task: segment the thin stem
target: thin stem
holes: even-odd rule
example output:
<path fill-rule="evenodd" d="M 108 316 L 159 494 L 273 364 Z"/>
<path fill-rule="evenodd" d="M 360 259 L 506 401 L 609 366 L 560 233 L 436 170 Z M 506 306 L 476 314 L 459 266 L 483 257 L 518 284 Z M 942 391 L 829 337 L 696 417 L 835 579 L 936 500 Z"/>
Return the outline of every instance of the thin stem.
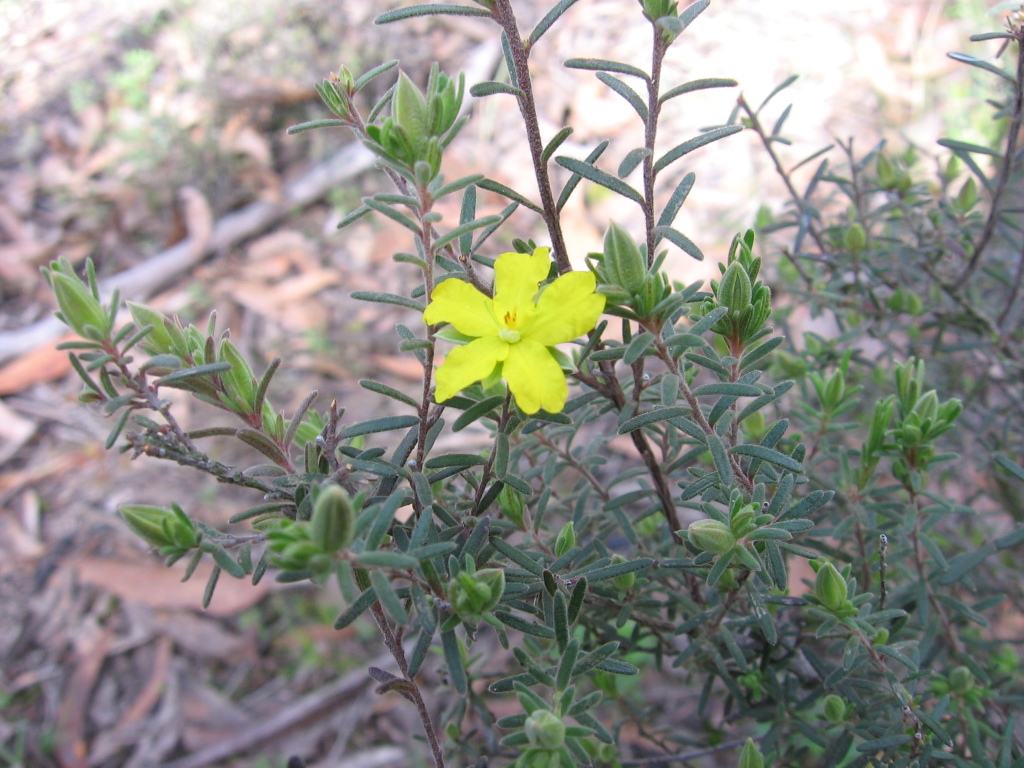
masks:
<path fill-rule="evenodd" d="M 552 243 L 554 259 L 560 275 L 572 270 L 567 253 L 558 212 L 552 191 L 546 162 L 541 159 L 544 147 L 541 135 L 528 64 L 529 55 L 519 31 L 510 0 L 495 0 L 494 9 L 495 19 L 505 32 L 512 55 L 517 84 L 522 95 L 517 98 L 524 122 L 543 211 L 543 215 Z"/>
<path fill-rule="evenodd" d="M 424 732 L 432 753 L 435 768 L 444 768 L 445 764 L 442 749 L 437 737 L 434 726 L 416 680 L 409 673 L 409 666 L 401 640 L 389 624 L 382 608 L 379 603 L 374 603 L 371 609 L 372 614 L 382 634 L 386 646 L 393 657 L 408 684 L 406 691 L 416 707 Z"/>
<path fill-rule="evenodd" d="M 654 166 L 654 154 L 658 121 L 661 107 L 660 98 L 660 84 L 662 65 L 668 47 L 664 40 L 660 28 L 652 22 L 653 37 L 651 75 L 647 81 L 648 97 L 648 116 L 645 126 L 645 147 L 649 152 L 643 162 L 644 201 L 642 206 L 644 211 L 647 248 L 647 262 L 649 269 L 653 263 L 655 255 L 655 243 L 654 188 L 656 177 Z"/>
<path fill-rule="evenodd" d="M 783 167 L 781 162 L 772 145 L 770 137 L 766 133 L 755 112 L 741 94 L 738 100 L 738 105 L 746 114 L 750 122 L 751 129 L 755 131 L 761 140 L 766 152 L 772 161 L 790 196 L 800 212 L 801 217 L 805 218 L 807 222 L 807 230 L 822 254 L 827 252 L 822 236 L 814 225 L 804 199 L 795 189 L 788 173 Z M 804 269 L 795 255 L 788 252 L 784 253 L 808 287 L 813 283 L 812 278 Z"/>
<path fill-rule="evenodd" d="M 990 210 L 981 235 L 974 248 L 966 268 L 958 281 L 961 284 L 967 282 L 978 266 L 982 254 L 994 234 L 1002 212 L 1002 199 L 1007 187 L 1015 159 L 1020 132 L 1024 123 L 1024 49 L 1021 38 L 1021 30 L 1015 30 L 1018 49 L 1015 85 L 1014 105 L 1007 133 L 1006 143 L 996 181 Z"/>

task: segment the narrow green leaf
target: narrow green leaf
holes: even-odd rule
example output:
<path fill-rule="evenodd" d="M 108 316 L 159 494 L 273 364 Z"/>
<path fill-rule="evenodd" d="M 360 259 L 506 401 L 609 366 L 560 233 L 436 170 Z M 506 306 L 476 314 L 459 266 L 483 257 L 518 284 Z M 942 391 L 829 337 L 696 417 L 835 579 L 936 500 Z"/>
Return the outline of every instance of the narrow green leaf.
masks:
<path fill-rule="evenodd" d="M 666 205 L 657 223 L 659 227 L 670 227 L 686 199 L 695 182 L 695 174 L 692 172 L 686 174 L 676 187 L 672 195 Z"/>
<path fill-rule="evenodd" d="M 660 96 L 659 102 L 664 103 L 671 99 L 684 94 L 700 90 L 712 88 L 731 87 L 738 85 L 737 81 L 725 78 L 703 78 L 686 83 L 672 88 Z"/>
<path fill-rule="evenodd" d="M 544 147 L 541 154 L 541 162 L 546 163 L 558 148 L 573 132 L 573 128 L 567 126 L 560 129 Z"/>
<path fill-rule="evenodd" d="M 507 94 L 520 98 L 524 96 L 523 90 L 508 84 L 495 81 L 485 81 L 476 84 L 471 87 L 469 91 L 472 96 L 477 97 L 483 97 L 496 94 Z"/>
<path fill-rule="evenodd" d="M 490 226 L 501 222 L 501 217 L 497 215 L 491 215 L 462 224 L 454 228 L 439 238 L 435 242 L 435 247 L 439 248 L 443 247 L 452 241 L 479 228 Z"/>
<path fill-rule="evenodd" d="M 379 551 L 360 552 L 356 557 L 356 562 L 362 565 L 377 568 L 412 569 L 419 565 L 419 559 L 407 553 Z"/>
<path fill-rule="evenodd" d="M 643 198 L 639 192 L 615 176 L 597 168 L 589 163 L 560 155 L 556 160 L 559 165 L 588 180 L 630 199 L 642 204 Z"/>
<path fill-rule="evenodd" d="M 779 85 L 770 92 L 755 111 L 755 114 L 759 113 L 769 102 L 773 98 L 780 92 L 794 83 L 798 79 L 798 75 L 792 75 L 787 78 Z"/>
<path fill-rule="evenodd" d="M 364 205 L 381 214 L 391 219 L 409 230 L 417 236 L 421 235 L 420 225 L 404 214 L 400 212 L 391 205 L 380 201 L 372 197 L 366 197 L 362 199 Z"/>
<path fill-rule="evenodd" d="M 568 642 L 559 660 L 557 670 L 555 676 L 556 690 L 562 691 L 566 689 L 571 681 L 571 677 L 580 649 L 580 644 L 579 639 L 574 637 L 571 641 Z"/>
<path fill-rule="evenodd" d="M 626 350 L 623 356 L 623 361 L 630 366 L 646 353 L 652 345 L 655 336 L 650 331 L 646 331 L 633 337 Z"/>
<path fill-rule="evenodd" d="M 542 565 L 536 561 L 526 553 L 509 543 L 500 538 L 494 537 L 489 542 L 499 551 L 518 565 L 534 574 L 538 576 L 542 574 L 544 569 Z"/>
<path fill-rule="evenodd" d="M 568 199 L 579 183 L 582 178 L 579 174 L 573 174 L 560 193 L 556 205 L 556 210 L 561 211 Z M 597 147 L 586 157 L 585 162 L 593 164 L 600 157 L 610 143 L 606 140 L 599 143 Z"/>
<path fill-rule="evenodd" d="M 799 474 L 806 472 L 802 465 L 791 457 L 760 445 L 744 444 L 732 448 L 732 453 L 757 458 L 767 462 L 782 469 Z"/>
<path fill-rule="evenodd" d="M 381 570 L 371 570 L 369 573 L 370 581 L 383 608 L 397 623 L 404 625 L 409 622 L 408 614 L 401 600 L 395 592 L 386 575 Z"/>
<path fill-rule="evenodd" d="M 202 599 L 201 604 L 204 609 L 208 609 L 222 570 L 219 566 L 215 565 L 212 570 L 205 587 Z"/>
<path fill-rule="evenodd" d="M 457 432 L 465 428 L 478 419 L 486 416 L 504 403 L 506 397 L 502 396 L 495 396 L 478 402 L 466 409 L 453 423 L 452 428 L 453 432 Z"/>
<path fill-rule="evenodd" d="M 444 185 L 431 194 L 435 200 L 440 199 L 448 195 L 482 181 L 485 177 L 481 174 L 472 174 L 452 181 Z"/>
<path fill-rule="evenodd" d="M 179 370 L 157 379 L 153 382 L 158 386 L 174 386 L 196 378 L 202 378 L 223 373 L 229 370 L 231 367 L 230 363 L 224 362 L 217 362 L 186 369 Z"/>
<path fill-rule="evenodd" d="M 476 454 L 447 454 L 428 459 L 425 464 L 426 469 L 433 469 L 449 467 L 467 467 L 482 465 L 487 462 L 484 458 Z"/>
<path fill-rule="evenodd" d="M 690 414 L 690 410 L 688 407 L 679 406 L 667 408 L 654 408 L 628 420 L 619 427 L 618 434 L 624 434 L 660 421 L 664 421 L 673 418 L 682 417 Z"/>
<path fill-rule="evenodd" d="M 706 436 L 706 442 L 710 450 L 715 467 L 721 483 L 724 487 L 732 484 L 733 474 L 732 467 L 728 457 L 728 453 L 724 444 L 719 436 L 715 433 L 711 433 Z"/>
<path fill-rule="evenodd" d="M 654 165 L 654 171 L 658 172 L 676 160 L 688 153 L 713 142 L 744 130 L 744 126 L 736 125 L 728 125 L 711 129 L 679 145 L 665 153 Z"/>
<path fill-rule="evenodd" d="M 1002 157 L 1001 153 L 988 147 L 947 138 L 937 140 L 939 145 L 956 151 L 981 154 L 997 157 Z"/>
<path fill-rule="evenodd" d="M 693 391 L 694 396 L 698 397 L 711 396 L 754 397 L 764 394 L 762 389 L 753 385 L 736 382 L 715 382 L 696 387 Z"/>
<path fill-rule="evenodd" d="M 494 192 L 514 201 L 538 213 L 542 213 L 541 207 L 532 202 L 522 195 L 514 190 L 500 183 L 490 179 L 484 179 L 476 184 L 479 188 Z"/>
<path fill-rule="evenodd" d="M 239 579 L 244 578 L 247 574 L 240 564 L 223 549 L 218 548 L 213 550 L 212 555 L 213 559 L 219 568 L 227 572 L 233 577 Z"/>
<path fill-rule="evenodd" d="M 347 127 L 351 124 L 346 120 L 330 118 L 326 118 L 305 122 L 291 126 L 285 131 L 289 135 L 295 135 L 310 130 L 317 129 L 323 127 Z"/>
<path fill-rule="evenodd" d="M 411 397 L 385 384 L 376 381 L 364 379 L 359 381 L 360 386 L 370 391 L 386 396 L 404 404 L 414 407 L 418 407 L 418 403 Z"/>
<path fill-rule="evenodd" d="M 649 111 L 647 106 L 642 97 L 630 86 L 620 79 L 603 71 L 597 72 L 597 78 L 603 83 L 612 89 L 629 103 L 637 113 L 645 125 L 649 118 Z"/>
<path fill-rule="evenodd" d="M 634 76 L 648 82 L 650 78 L 644 71 L 634 66 L 627 64 L 604 59 L 590 58 L 571 58 L 564 62 L 564 66 L 568 68 L 612 72 Z"/>
<path fill-rule="evenodd" d="M 338 229 L 342 229 L 366 215 L 370 213 L 372 209 L 368 206 L 363 205 L 350 212 L 343 217 L 337 226 Z"/>
<path fill-rule="evenodd" d="M 491 12 L 481 7 L 465 6 L 450 4 L 429 4 L 396 9 L 380 15 L 373 22 L 380 25 L 424 15 L 449 15 L 482 16 L 491 17 Z"/>
<path fill-rule="evenodd" d="M 556 636 L 554 630 L 546 626 L 527 621 L 519 617 L 507 612 L 498 610 L 494 612 L 495 617 L 504 624 L 522 633 L 546 639 L 552 639 Z"/>
<path fill-rule="evenodd" d="M 651 154 L 649 149 L 641 147 L 630 151 L 624 158 L 617 169 L 617 175 L 623 179 L 631 173 L 645 158 Z"/>
<path fill-rule="evenodd" d="M 655 560 L 649 557 L 644 557 L 637 559 L 605 566 L 586 572 L 585 576 L 590 583 L 609 579 L 649 567 Z"/>
<path fill-rule="evenodd" d="M 669 226 L 656 226 L 653 231 L 656 239 L 656 244 L 665 238 L 698 261 L 703 261 L 705 255 L 696 244 L 681 232 Z"/>
<path fill-rule="evenodd" d="M 352 425 L 342 430 L 341 435 L 342 439 L 349 439 L 356 436 L 406 428 L 419 424 L 419 419 L 415 416 L 393 416 L 374 419 Z"/>
<path fill-rule="evenodd" d="M 953 52 L 951 52 L 946 55 L 956 61 L 976 67 L 997 75 L 1016 86 L 1016 78 L 1010 73 L 986 60 L 965 54 Z"/>
<path fill-rule="evenodd" d="M 390 60 L 371 69 L 355 80 L 354 87 L 357 92 L 366 86 L 370 82 L 377 77 L 393 68 L 399 64 L 399 60 Z"/>
<path fill-rule="evenodd" d="M 343 629 L 350 625 L 376 602 L 376 594 L 374 588 L 371 586 L 359 595 L 359 596 L 336 620 L 333 627 L 338 630 Z"/>
<path fill-rule="evenodd" d="M 456 691 L 461 694 L 465 694 L 468 687 L 466 672 L 462 659 L 462 653 L 457 639 L 453 631 L 441 632 L 442 648 L 448 671 L 449 680 Z"/>
<path fill-rule="evenodd" d="M 534 45 L 557 20 L 566 11 L 578 0 L 560 0 L 541 20 L 532 31 L 528 39 L 529 46 Z"/>
<path fill-rule="evenodd" d="M 940 585 L 949 585 L 959 580 L 976 567 L 996 551 L 996 546 L 991 543 L 977 549 L 960 554 L 950 560 L 948 569 L 937 579 Z"/>

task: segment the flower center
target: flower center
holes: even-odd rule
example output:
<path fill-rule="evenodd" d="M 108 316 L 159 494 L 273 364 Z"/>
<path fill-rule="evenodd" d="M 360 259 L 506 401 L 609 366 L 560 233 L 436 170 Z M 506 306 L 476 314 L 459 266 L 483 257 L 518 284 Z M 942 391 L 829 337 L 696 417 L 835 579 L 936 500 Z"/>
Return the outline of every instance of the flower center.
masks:
<path fill-rule="evenodd" d="M 498 333 L 500 339 L 508 343 L 515 343 L 519 341 L 521 337 L 521 333 L 519 331 L 506 328 L 501 328 Z"/>

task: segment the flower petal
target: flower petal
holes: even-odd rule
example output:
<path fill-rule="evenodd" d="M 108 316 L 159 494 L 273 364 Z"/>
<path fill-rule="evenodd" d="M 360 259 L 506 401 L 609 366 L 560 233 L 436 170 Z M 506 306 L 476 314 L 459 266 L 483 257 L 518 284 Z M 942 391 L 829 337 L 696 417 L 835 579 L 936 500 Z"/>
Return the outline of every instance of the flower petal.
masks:
<path fill-rule="evenodd" d="M 532 414 L 542 409 L 552 413 L 560 412 L 564 407 L 567 398 L 568 388 L 565 376 L 560 367 L 546 347 L 536 342 L 524 339 L 515 344 L 511 345 L 502 369 L 502 374 L 519 407 L 527 414 Z"/>
<path fill-rule="evenodd" d="M 431 325 L 443 322 L 450 323 L 459 332 L 472 337 L 495 336 L 499 329 L 494 318 L 493 303 L 489 298 L 467 282 L 453 277 L 442 282 L 433 289 L 430 302 L 423 313 L 424 321 Z"/>
<path fill-rule="evenodd" d="M 533 254 L 524 254 L 513 252 L 503 254 L 495 261 L 495 286 L 494 305 L 496 320 L 512 330 L 522 330 L 532 319 L 535 309 L 533 300 L 537 292 L 539 283 L 548 276 L 551 264 L 548 254 L 548 248 L 542 247 L 535 250 Z"/>
<path fill-rule="evenodd" d="M 523 333 L 523 338 L 548 346 L 573 340 L 594 328 L 605 306 L 605 297 L 595 293 L 596 278 L 591 272 L 571 272 L 561 276 L 544 289 L 538 301 L 536 314 L 531 325 Z"/>
<path fill-rule="evenodd" d="M 449 399 L 463 389 L 489 376 L 493 371 L 496 365 L 508 355 L 509 344 L 493 336 L 477 339 L 464 346 L 454 348 L 437 370 L 436 379 L 435 402 L 442 402 Z"/>

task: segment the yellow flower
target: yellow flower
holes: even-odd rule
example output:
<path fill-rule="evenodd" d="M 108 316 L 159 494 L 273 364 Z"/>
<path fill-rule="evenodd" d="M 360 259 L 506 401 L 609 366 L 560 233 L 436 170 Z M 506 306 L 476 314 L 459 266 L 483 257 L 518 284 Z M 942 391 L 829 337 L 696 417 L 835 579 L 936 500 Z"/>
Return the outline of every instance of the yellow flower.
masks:
<path fill-rule="evenodd" d="M 495 262 L 494 299 L 489 298 L 467 282 L 449 278 L 435 287 L 423 318 L 429 324 L 448 322 L 460 333 L 473 338 L 468 344 L 454 349 L 438 369 L 435 398 L 439 403 L 449 399 L 461 390 L 496 373 L 497 365 L 520 409 L 529 414 L 543 410 L 556 414 L 564 407 L 568 392 L 565 375 L 549 348 L 557 344 L 573 340 L 594 327 L 605 306 L 605 298 L 595 293 L 596 279 L 590 272 L 571 272 L 559 277 L 538 294 L 539 283 L 549 274 L 550 262 L 547 248 L 537 248 L 533 254 L 504 253 Z"/>

